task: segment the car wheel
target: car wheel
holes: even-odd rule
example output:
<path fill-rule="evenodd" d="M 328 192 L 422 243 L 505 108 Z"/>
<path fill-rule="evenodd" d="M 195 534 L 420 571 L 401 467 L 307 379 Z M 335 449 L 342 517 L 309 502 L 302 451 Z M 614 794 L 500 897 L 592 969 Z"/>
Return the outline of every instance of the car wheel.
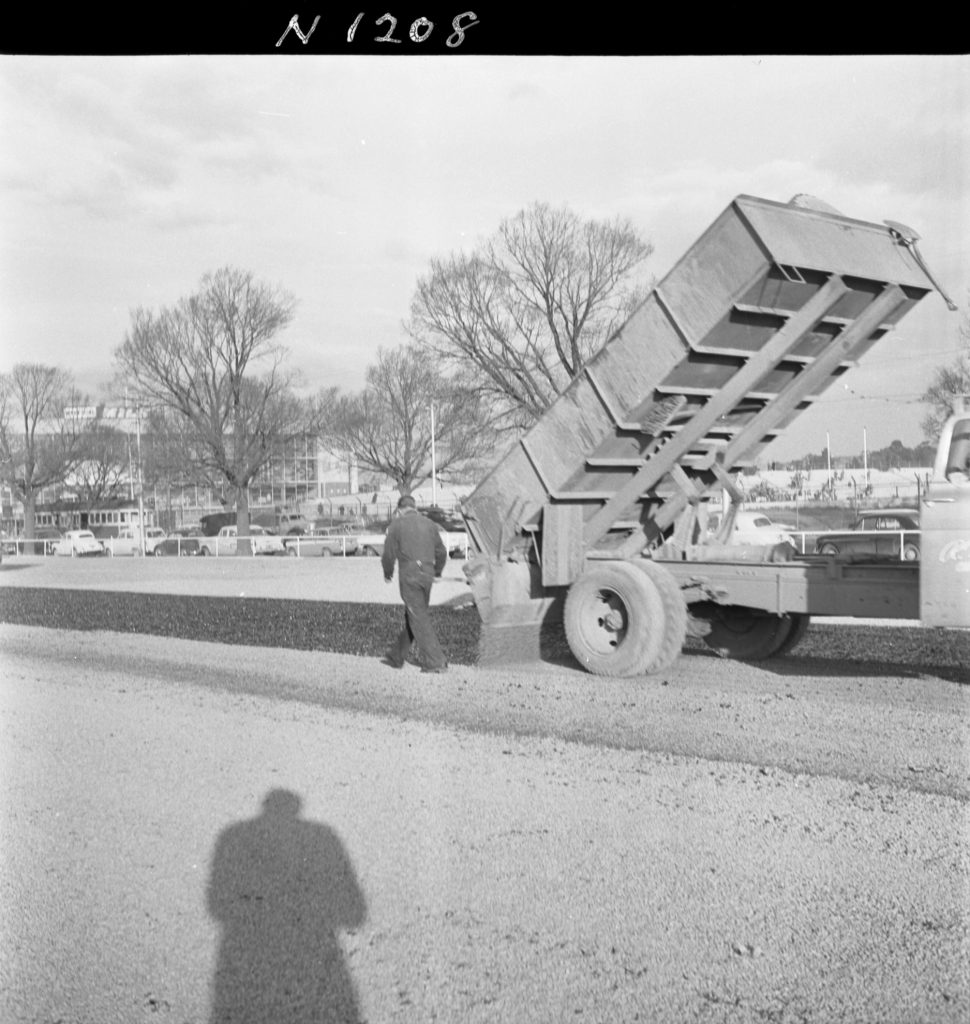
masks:
<path fill-rule="evenodd" d="M 376 557 L 378 553 L 377 553 L 376 549 L 368 545 L 363 549 L 363 555 L 369 557 Z"/>
<path fill-rule="evenodd" d="M 839 549 L 835 545 L 826 543 L 820 547 L 819 552 L 821 555 L 830 556 L 834 556 L 839 554 Z"/>
<path fill-rule="evenodd" d="M 165 555 L 165 551 L 159 546 L 156 546 L 153 552 L 153 557 L 162 557 Z"/>
<path fill-rule="evenodd" d="M 911 562 L 919 560 L 920 554 L 918 545 L 911 543 L 906 543 L 903 549 L 903 560 Z"/>
<path fill-rule="evenodd" d="M 327 558 L 332 557 L 333 553 L 331 549 L 324 547 L 321 551 L 321 556 Z"/>
<path fill-rule="evenodd" d="M 286 555 L 293 557 L 297 557 L 298 555 L 297 544 L 286 545 Z"/>
<path fill-rule="evenodd" d="M 199 555 L 204 557 L 209 556 L 210 553 L 208 547 L 200 547 Z"/>

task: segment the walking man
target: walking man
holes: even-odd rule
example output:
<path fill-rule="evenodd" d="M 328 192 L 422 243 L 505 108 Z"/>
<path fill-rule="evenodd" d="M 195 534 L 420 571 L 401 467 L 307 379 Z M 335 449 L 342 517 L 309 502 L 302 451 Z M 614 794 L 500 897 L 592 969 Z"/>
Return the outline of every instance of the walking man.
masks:
<path fill-rule="evenodd" d="M 400 593 L 405 605 L 405 623 L 393 646 L 387 652 L 385 662 L 396 668 L 402 667 L 415 640 L 418 646 L 418 659 L 424 672 L 445 672 L 447 662 L 434 630 L 429 611 L 432 584 L 435 578 L 440 578 L 447 561 L 447 552 L 437 526 L 431 521 L 417 512 L 414 497 L 406 494 L 400 497 L 395 516 L 386 533 L 382 562 L 385 581 L 391 583 L 396 562 L 398 566 Z"/>

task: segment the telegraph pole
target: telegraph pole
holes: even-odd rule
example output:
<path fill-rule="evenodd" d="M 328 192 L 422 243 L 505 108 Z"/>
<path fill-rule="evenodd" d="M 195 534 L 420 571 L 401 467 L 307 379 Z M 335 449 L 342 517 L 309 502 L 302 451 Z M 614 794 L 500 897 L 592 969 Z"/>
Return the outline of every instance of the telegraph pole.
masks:
<path fill-rule="evenodd" d="M 431 443 L 431 465 L 432 487 L 432 505 L 437 505 L 436 496 L 436 461 L 435 438 L 435 426 L 434 405 L 432 400 L 430 407 Z"/>

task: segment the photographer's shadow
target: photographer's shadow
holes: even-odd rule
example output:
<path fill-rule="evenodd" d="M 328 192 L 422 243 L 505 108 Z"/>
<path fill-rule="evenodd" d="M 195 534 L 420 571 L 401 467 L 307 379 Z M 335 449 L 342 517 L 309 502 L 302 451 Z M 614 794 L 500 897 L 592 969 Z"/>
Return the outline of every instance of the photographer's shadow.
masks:
<path fill-rule="evenodd" d="M 360 1020 L 355 989 L 338 941 L 337 931 L 359 927 L 366 917 L 366 906 L 351 864 L 337 834 L 330 827 L 300 818 L 301 800 L 295 793 L 277 788 L 265 795 L 260 816 L 227 827 L 217 839 L 207 891 L 208 909 L 222 929 L 213 989 L 211 1024 L 322 1024 L 327 1021 L 354 1024 Z"/>

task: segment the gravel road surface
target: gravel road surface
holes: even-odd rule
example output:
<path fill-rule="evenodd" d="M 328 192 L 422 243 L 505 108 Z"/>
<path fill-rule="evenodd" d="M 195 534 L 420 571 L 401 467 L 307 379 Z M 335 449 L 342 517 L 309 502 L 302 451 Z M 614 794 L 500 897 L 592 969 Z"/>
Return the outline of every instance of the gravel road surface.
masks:
<path fill-rule="evenodd" d="M 0 634 L 0 1021 L 45 1024 L 236 1021 L 496 1021 L 955 1022 L 970 1019 L 970 912 L 968 690 L 952 657 L 940 671 L 886 656 L 867 671 L 864 651 L 842 664 L 815 657 L 748 666 L 689 651 L 663 677 L 610 682 L 555 663 L 498 671 L 460 664 L 439 678 L 383 667 L 374 657 L 93 630 L 56 629 L 6 622 Z M 280 596 L 326 600 L 325 571 L 339 601 L 397 601 L 373 562 L 279 559 L 193 563 L 191 583 L 165 560 L 4 564 L 0 590 L 16 587 L 145 593 Z M 455 564 L 454 593 L 439 587 L 436 601 L 463 600 Z"/>

